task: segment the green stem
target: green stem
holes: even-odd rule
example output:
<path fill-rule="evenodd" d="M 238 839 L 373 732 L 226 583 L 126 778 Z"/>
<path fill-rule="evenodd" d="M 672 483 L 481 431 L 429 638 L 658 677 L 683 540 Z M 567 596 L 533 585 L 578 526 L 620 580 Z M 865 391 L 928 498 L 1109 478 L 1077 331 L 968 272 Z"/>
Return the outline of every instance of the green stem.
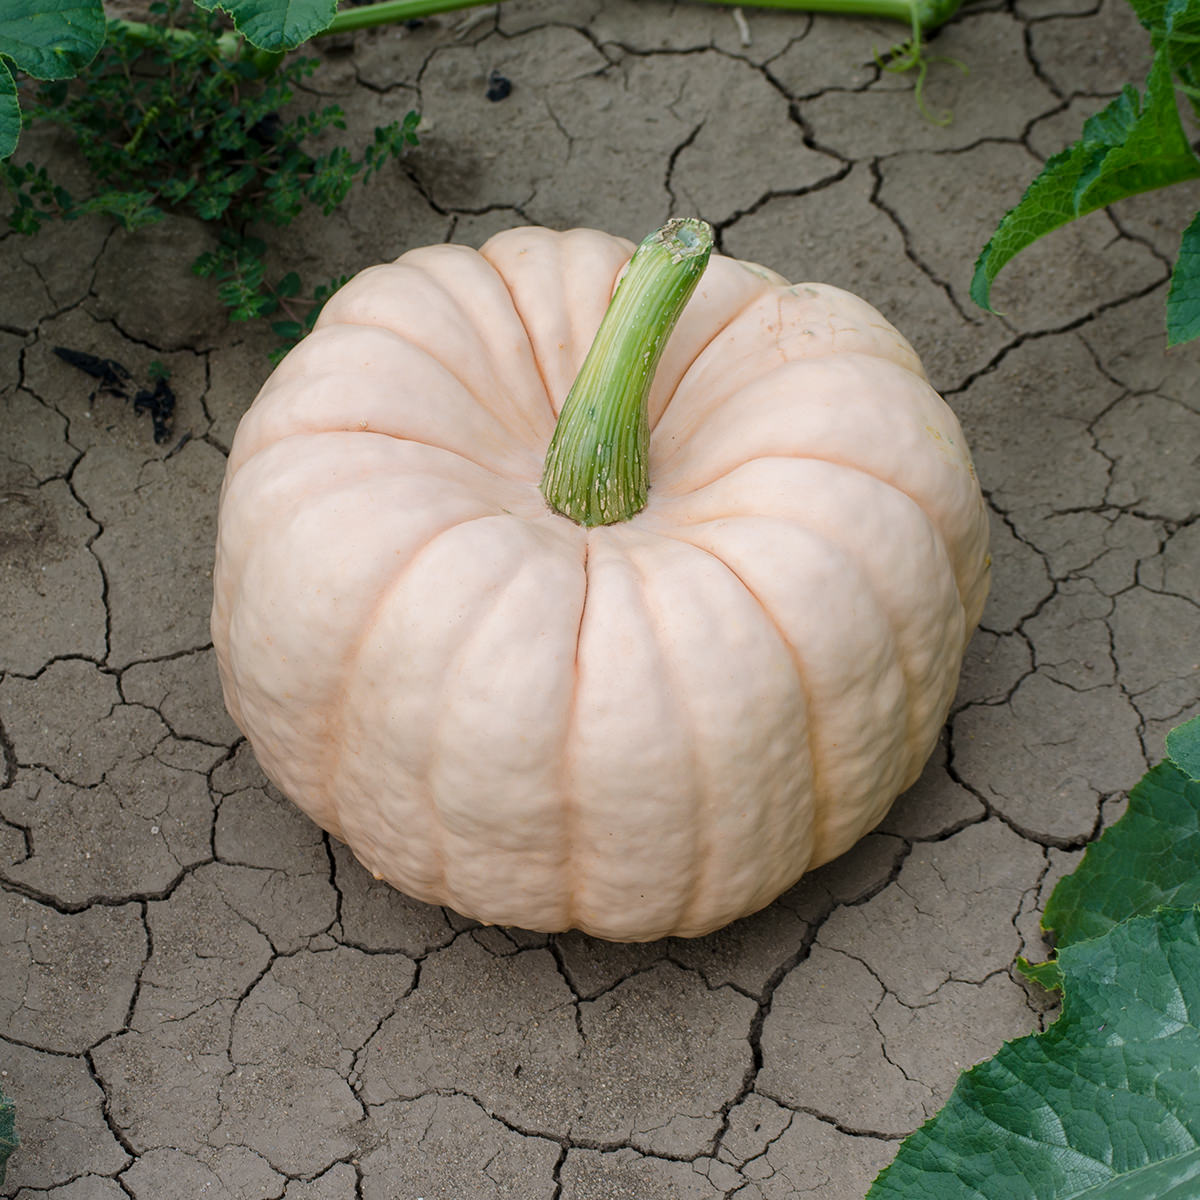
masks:
<path fill-rule="evenodd" d="M 648 493 L 649 436 L 647 399 L 666 342 L 706 266 L 712 248 L 713 232 L 709 224 L 694 218 L 672 220 L 640 244 L 618 286 L 577 377 L 563 405 L 545 459 L 541 490 L 550 507 L 586 527 L 627 521 L 645 506 Z"/>
<path fill-rule="evenodd" d="M 927 32 L 941 25 L 957 11 L 964 0 L 699 0 L 699 2 L 791 10 L 801 12 L 825 12 L 894 19 Z M 496 3 L 500 0 L 379 0 L 379 2 L 339 11 L 331 24 L 323 33 L 330 34 L 390 23 L 396 23 L 455 10 Z"/>
<path fill-rule="evenodd" d="M 737 3 L 745 6 L 811 12 L 823 12 L 846 15 L 876 17 L 898 20 L 926 33 L 943 24 L 958 11 L 964 0 L 697 0 L 701 2 L 730 5 Z"/>
<path fill-rule="evenodd" d="M 914 30 L 927 32 L 941 25 L 957 11 L 964 0 L 698 0 L 698 2 L 780 9 L 802 12 L 824 12 L 895 19 L 911 25 Z M 496 3 L 500 0 L 378 0 L 378 2 L 345 9 L 336 13 L 331 24 L 314 36 L 323 36 L 416 19 L 436 14 Z M 162 26 L 114 18 L 109 27 L 119 27 L 134 40 L 147 44 L 162 34 Z M 240 37 L 232 31 L 222 35 L 218 42 L 220 57 L 234 59 L 242 46 Z M 268 74 L 279 61 L 280 51 L 259 49 L 253 57 L 260 74 Z M 167 28 L 167 37 L 182 41 L 195 36 L 186 30 Z"/>
<path fill-rule="evenodd" d="M 496 3 L 499 0 L 381 0 L 376 3 L 341 10 L 335 16 L 332 23 L 320 36 L 350 31 L 384 24 L 397 23 L 445 12 Z"/>

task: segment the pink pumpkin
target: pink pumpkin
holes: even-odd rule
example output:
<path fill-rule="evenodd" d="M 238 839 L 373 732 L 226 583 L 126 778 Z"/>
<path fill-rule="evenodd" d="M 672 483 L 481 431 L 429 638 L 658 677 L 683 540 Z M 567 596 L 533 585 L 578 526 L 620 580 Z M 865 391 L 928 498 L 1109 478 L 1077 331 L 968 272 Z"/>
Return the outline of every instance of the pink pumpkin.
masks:
<path fill-rule="evenodd" d="M 898 793 L 917 779 L 948 713 L 966 643 L 980 616 L 988 584 L 987 515 L 960 427 L 902 336 L 869 304 L 830 285 L 795 284 L 755 265 L 714 254 L 668 342 L 648 393 L 649 491 L 646 506 L 628 519 L 587 527 L 551 509 L 538 486 L 557 417 L 635 247 L 606 233 L 522 228 L 499 234 L 478 251 L 450 244 L 422 248 L 362 273 L 329 301 L 314 330 L 276 369 L 239 425 L 222 491 L 212 627 L 227 704 L 271 780 L 376 874 L 410 895 L 488 922 L 630 940 L 701 935 L 768 904 L 807 871 L 842 853 L 879 822 Z"/>

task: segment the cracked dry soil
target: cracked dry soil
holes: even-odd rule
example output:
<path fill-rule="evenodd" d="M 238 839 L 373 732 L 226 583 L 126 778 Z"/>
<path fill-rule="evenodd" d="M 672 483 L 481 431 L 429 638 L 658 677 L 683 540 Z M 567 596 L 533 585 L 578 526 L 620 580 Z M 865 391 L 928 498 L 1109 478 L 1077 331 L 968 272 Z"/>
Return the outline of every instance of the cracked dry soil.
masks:
<path fill-rule="evenodd" d="M 714 222 L 723 251 L 863 294 L 909 336 L 966 427 L 994 517 L 995 586 L 941 747 L 920 781 L 871 837 L 758 915 L 703 940 L 627 946 L 477 926 L 384 889 L 269 788 L 222 708 L 206 626 L 216 497 L 234 426 L 266 373 L 270 333 L 226 325 L 208 287 L 186 269 L 208 234 L 178 219 L 128 239 L 97 218 L 0 243 L 6 289 L 0 331 L 0 742 L 0 1086 L 17 1100 L 21 1138 L 3 1195 L 26 1200 L 521 1198 L 687 1200 L 858 1200 L 901 1139 L 944 1101 L 958 1071 L 1051 1018 L 1011 971 L 1015 954 L 1042 955 L 1037 916 L 1048 893 L 1200 699 L 1200 527 L 1194 483 L 1200 447 L 1200 352 L 1163 349 L 1165 278 L 1197 189 L 1145 197 L 1061 231 L 1014 262 L 997 287 L 1004 319 L 981 314 L 965 296 L 972 262 L 990 230 L 1036 170 L 1124 80 L 1144 77 L 1147 44 L 1122 0 L 1019 0 L 973 4 L 934 43 L 971 69 L 932 68 L 928 102 L 955 112 L 947 128 L 921 119 L 904 79 L 879 72 L 871 53 L 899 37 L 896 25 L 746 9 L 749 46 L 728 9 L 655 0 L 513 0 L 499 10 L 363 34 L 327 47 L 312 87 L 345 106 L 354 134 L 420 106 L 424 144 L 329 219 L 308 218 L 276 238 L 278 259 L 322 280 L 445 238 L 476 244 L 509 224 L 593 225 L 636 238 L 671 215 L 694 213 Z M 179 402 L 170 439 L 156 446 L 148 420 L 54 356 L 58 345 L 118 360 L 143 380 L 153 358 L 167 364 Z M 486 99 L 492 71 L 513 82 L 502 102 Z"/>

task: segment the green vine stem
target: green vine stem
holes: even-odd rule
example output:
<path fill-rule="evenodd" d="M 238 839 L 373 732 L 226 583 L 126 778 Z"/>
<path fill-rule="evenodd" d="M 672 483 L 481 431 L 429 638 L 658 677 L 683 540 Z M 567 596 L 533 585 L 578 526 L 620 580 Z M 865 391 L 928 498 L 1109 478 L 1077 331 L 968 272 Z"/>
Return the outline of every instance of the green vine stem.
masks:
<path fill-rule="evenodd" d="M 666 342 L 707 264 L 713 244 L 713 228 L 697 218 L 674 219 L 641 242 L 618 286 L 577 377 L 563 405 L 545 459 L 541 491 L 551 508 L 584 526 L 611 524 L 630 519 L 645 506 L 648 494 L 649 433 L 647 399 Z"/>
<path fill-rule="evenodd" d="M 379 0 L 379 2 L 340 10 L 323 34 L 341 33 L 382 24 L 397 23 L 446 12 L 492 4 L 498 0 Z"/>
<path fill-rule="evenodd" d="M 790 10 L 801 12 L 824 12 L 899 20 L 911 26 L 915 33 L 934 30 L 956 13 L 963 0 L 700 0 L 705 3 Z M 365 28 L 407 21 L 438 14 L 496 3 L 500 0 L 379 0 L 373 3 L 338 10 L 330 25 L 315 36 L 327 36 Z M 255 47 L 249 57 L 262 75 L 270 74 L 279 60 L 279 54 L 289 46 Z M 110 21 L 110 26 L 119 26 L 132 37 L 148 42 L 153 36 L 154 27 L 144 23 L 118 19 Z M 231 31 L 220 38 L 219 51 L 223 57 L 232 59 L 240 53 L 241 38 Z M 167 36 L 182 39 L 194 36 L 184 30 L 170 30 Z"/>
<path fill-rule="evenodd" d="M 926 32 L 937 28 L 957 12 L 963 0 L 701 0 L 706 3 L 810 12 L 826 12 L 894 19 Z M 398 22 L 455 10 L 498 2 L 498 0 L 380 0 L 376 3 L 339 11 L 326 33 L 341 32 L 385 23 Z"/>
<path fill-rule="evenodd" d="M 820 12 L 891 19 L 903 22 L 923 32 L 932 31 L 950 19 L 960 8 L 963 0 L 701 0 L 699 2 L 811 12 Z"/>

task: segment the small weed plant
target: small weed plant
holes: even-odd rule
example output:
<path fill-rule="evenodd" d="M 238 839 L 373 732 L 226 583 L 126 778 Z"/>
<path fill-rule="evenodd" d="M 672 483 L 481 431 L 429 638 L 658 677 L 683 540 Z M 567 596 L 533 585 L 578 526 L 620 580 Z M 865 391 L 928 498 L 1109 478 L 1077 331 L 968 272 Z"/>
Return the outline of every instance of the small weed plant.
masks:
<path fill-rule="evenodd" d="M 357 182 L 364 182 L 416 141 L 417 113 L 376 129 L 373 141 L 356 154 L 340 145 L 318 151 L 312 147 L 323 130 L 346 128 L 342 112 L 334 105 L 302 112 L 296 101 L 299 87 L 318 65 L 313 58 L 224 53 L 226 32 L 220 17 L 173 0 L 153 4 L 153 24 L 114 23 L 85 80 L 42 83 L 25 118 L 58 125 L 71 137 L 89 168 L 95 186 L 87 195 L 75 195 L 54 180 L 45 166 L 0 162 L 0 175 L 14 197 L 9 223 L 17 232 L 34 233 L 47 219 L 73 219 L 90 212 L 106 212 L 130 232 L 158 221 L 170 212 L 191 215 L 216 227 L 218 245 L 195 260 L 193 270 L 216 281 L 221 302 L 235 321 L 274 316 L 276 332 L 289 344 L 306 332 L 337 280 L 307 292 L 295 271 L 273 280 L 267 273 L 265 229 L 288 225 L 310 204 L 329 215 Z"/>

